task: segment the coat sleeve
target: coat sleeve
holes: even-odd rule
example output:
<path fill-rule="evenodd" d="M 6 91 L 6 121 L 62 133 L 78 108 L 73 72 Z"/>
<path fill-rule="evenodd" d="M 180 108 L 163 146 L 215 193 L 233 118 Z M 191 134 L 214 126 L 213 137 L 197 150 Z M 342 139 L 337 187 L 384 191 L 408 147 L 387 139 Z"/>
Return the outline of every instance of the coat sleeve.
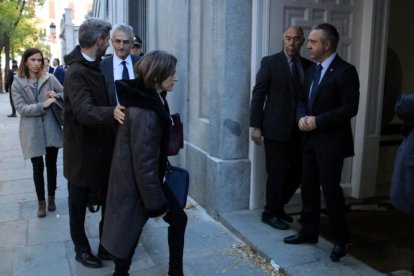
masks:
<path fill-rule="evenodd" d="M 357 114 L 359 102 L 359 80 L 357 72 L 354 66 L 347 66 L 337 77 L 335 91 L 332 92 L 338 93 L 339 97 L 340 104 L 331 110 L 322 113 L 316 116 L 316 124 L 317 128 L 321 129 L 325 129 L 333 127 L 348 122 L 353 117 Z"/>
<path fill-rule="evenodd" d="M 28 116 L 26 117 L 44 115 L 46 112 L 44 108 L 43 107 L 43 102 L 35 103 L 36 102 L 30 103 L 25 99 L 24 94 L 25 92 L 23 87 L 18 81 L 14 81 L 12 85 L 11 91 L 13 99 L 14 104 L 17 112 L 22 116 Z"/>
<path fill-rule="evenodd" d="M 160 153 L 162 134 L 162 126 L 155 112 L 135 108 L 131 108 L 128 112 L 130 124 L 130 138 L 132 161 L 137 187 L 145 208 L 150 217 L 156 217 L 165 213 L 168 209 L 168 205 L 162 189 L 159 172 Z"/>
<path fill-rule="evenodd" d="M 258 128 L 262 129 L 263 113 L 264 104 L 268 94 L 271 77 L 270 70 L 269 57 L 264 57 L 261 62 L 261 66 L 256 76 L 256 83 L 252 92 L 252 97 L 250 109 L 250 127 Z"/>
<path fill-rule="evenodd" d="M 68 75 L 67 86 L 65 82 L 65 97 L 68 97 L 70 103 L 73 111 L 74 117 L 80 122 L 87 125 L 102 125 L 115 124 L 115 120 L 113 116 L 114 107 L 108 106 L 98 106 L 94 100 L 94 97 L 99 96 L 106 97 L 105 90 L 92 92 L 93 86 L 92 88 L 84 75 L 83 76 L 81 70 L 71 71 L 70 77 Z"/>

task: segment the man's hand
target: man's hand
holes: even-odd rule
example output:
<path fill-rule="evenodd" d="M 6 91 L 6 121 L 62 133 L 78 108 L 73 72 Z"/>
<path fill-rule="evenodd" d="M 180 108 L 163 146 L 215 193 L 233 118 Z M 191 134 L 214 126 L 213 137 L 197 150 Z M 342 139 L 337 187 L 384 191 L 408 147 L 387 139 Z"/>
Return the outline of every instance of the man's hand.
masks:
<path fill-rule="evenodd" d="M 317 125 L 316 127 L 316 120 L 315 116 L 306 116 L 306 123 L 308 127 L 308 131 L 312 131 L 312 130 L 316 129 Z"/>
<path fill-rule="evenodd" d="M 253 128 L 251 135 L 251 138 L 254 143 L 259 146 L 262 144 L 263 137 L 262 136 L 261 129 L 257 128 Z"/>
<path fill-rule="evenodd" d="M 306 116 L 301 118 L 300 119 L 298 123 L 298 126 L 301 131 L 307 131 L 307 129 Z"/>
<path fill-rule="evenodd" d="M 114 118 L 117 121 L 121 124 L 123 124 L 124 118 L 125 120 L 125 115 L 124 113 L 125 107 L 118 104 L 115 108 L 113 112 Z"/>
<path fill-rule="evenodd" d="M 301 131 L 308 132 L 313 130 L 316 129 L 316 123 L 315 116 L 305 116 L 300 119 L 298 123 L 298 126 Z"/>

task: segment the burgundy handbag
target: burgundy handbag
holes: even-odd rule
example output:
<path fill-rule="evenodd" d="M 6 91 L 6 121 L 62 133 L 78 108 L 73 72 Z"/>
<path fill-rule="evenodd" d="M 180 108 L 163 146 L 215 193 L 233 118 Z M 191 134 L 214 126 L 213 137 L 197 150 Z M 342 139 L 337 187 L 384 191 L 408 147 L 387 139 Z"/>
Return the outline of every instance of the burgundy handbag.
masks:
<path fill-rule="evenodd" d="M 180 113 L 176 113 L 171 115 L 171 118 L 173 122 L 173 125 L 171 126 L 168 150 L 168 156 L 173 156 L 178 154 L 180 149 L 183 148 L 184 144 L 183 140 L 183 125 L 180 118 Z"/>

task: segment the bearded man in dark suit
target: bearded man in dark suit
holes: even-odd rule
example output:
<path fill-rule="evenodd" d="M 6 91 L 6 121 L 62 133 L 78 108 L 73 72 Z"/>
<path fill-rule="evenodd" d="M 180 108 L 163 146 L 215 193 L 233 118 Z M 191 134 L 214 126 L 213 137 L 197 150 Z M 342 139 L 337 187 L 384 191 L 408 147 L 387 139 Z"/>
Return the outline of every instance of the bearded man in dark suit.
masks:
<path fill-rule="evenodd" d="M 276 54 L 263 58 L 256 79 L 256 84 L 253 90 L 250 111 L 250 127 L 252 128 L 251 137 L 255 144 L 259 146 L 264 143 L 267 178 L 266 185 L 266 203 L 262 216 L 263 222 L 277 229 L 284 230 L 289 228 L 288 222 L 293 222 L 293 218 L 285 213 L 284 206 L 291 198 L 300 184 L 301 176 L 301 143 L 302 135 L 295 121 L 297 98 L 303 94 L 303 83 L 305 71 L 314 63 L 300 56 L 300 50 L 304 42 L 303 30 L 296 26 L 289 26 L 284 33 L 284 50 Z"/>
<path fill-rule="evenodd" d="M 298 128 L 305 133 L 303 152 L 303 178 L 301 187 L 303 206 L 301 217 L 302 228 L 298 234 L 284 238 L 284 242 L 289 244 L 318 243 L 320 208 L 320 185 L 324 196 L 332 234 L 335 239 L 335 244 L 330 256 L 332 261 L 337 261 L 349 252 L 350 236 L 346 216 L 346 208 L 344 195 L 340 184 L 344 158 L 354 155 L 353 135 L 351 125 L 351 119 L 357 114 L 359 101 L 359 79 L 355 67 L 339 57 L 336 51 L 339 39 L 339 35 L 334 25 L 323 23 L 313 27 L 308 37 L 308 44 L 309 56 L 317 62 L 308 72 L 305 78 L 305 86 L 307 94 L 299 104 L 297 111 Z"/>

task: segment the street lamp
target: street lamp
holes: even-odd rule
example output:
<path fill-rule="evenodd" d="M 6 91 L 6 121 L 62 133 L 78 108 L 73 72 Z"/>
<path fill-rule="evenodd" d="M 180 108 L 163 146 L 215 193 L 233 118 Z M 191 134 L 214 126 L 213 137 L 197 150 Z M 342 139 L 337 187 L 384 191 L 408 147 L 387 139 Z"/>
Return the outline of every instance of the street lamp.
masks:
<path fill-rule="evenodd" d="M 56 25 L 52 22 L 49 27 L 50 27 L 50 35 L 52 40 L 55 40 L 56 38 Z"/>

